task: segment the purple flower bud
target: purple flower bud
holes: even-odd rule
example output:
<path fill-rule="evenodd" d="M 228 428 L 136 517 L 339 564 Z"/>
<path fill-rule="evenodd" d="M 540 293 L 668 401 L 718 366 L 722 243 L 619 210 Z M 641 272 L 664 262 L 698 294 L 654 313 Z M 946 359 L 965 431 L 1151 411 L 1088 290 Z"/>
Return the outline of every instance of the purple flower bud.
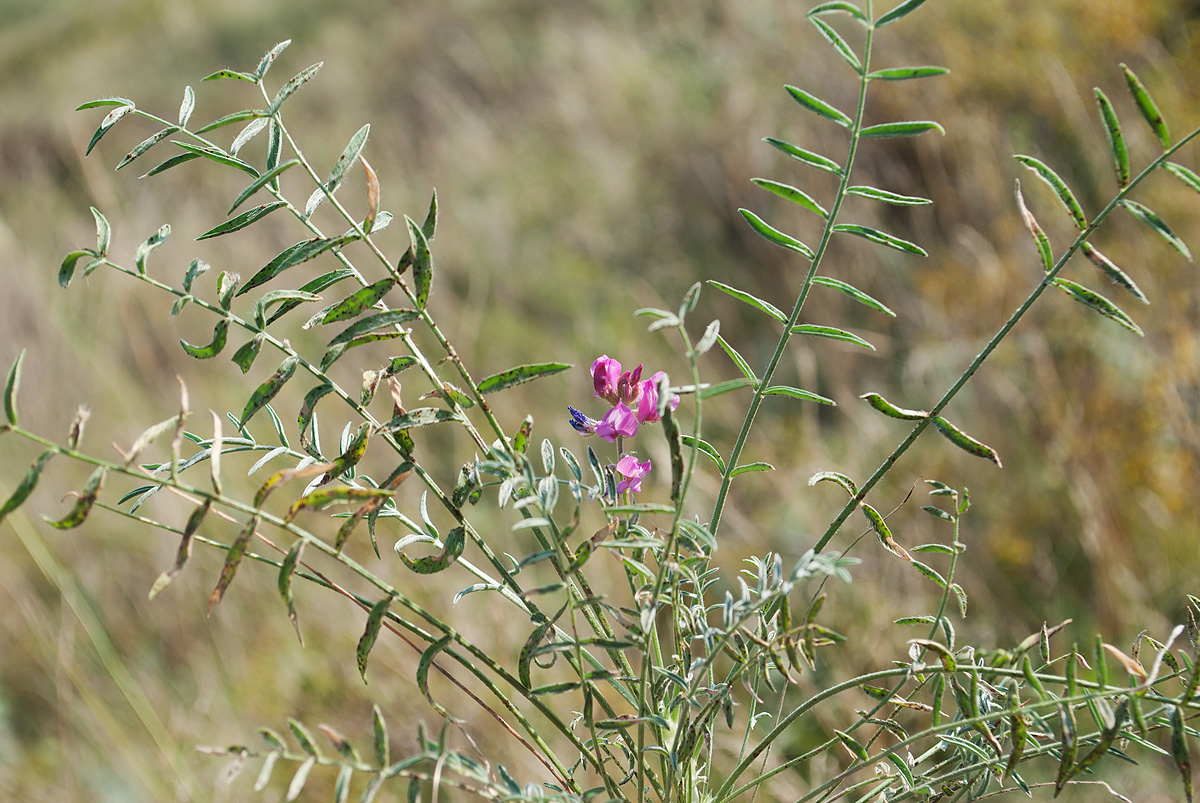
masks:
<path fill-rule="evenodd" d="M 596 419 L 593 419 L 583 414 L 575 408 L 568 406 L 568 409 L 572 417 L 570 422 L 573 428 L 580 433 L 585 436 L 594 434 L 599 423 Z"/>

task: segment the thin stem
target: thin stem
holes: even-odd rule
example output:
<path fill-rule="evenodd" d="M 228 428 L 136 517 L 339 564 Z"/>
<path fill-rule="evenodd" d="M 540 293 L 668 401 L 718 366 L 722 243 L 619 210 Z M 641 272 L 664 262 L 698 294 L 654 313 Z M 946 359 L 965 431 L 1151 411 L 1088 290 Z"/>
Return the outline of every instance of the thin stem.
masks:
<path fill-rule="evenodd" d="M 1043 279 L 984 347 L 957 379 L 930 410 L 927 418 L 922 419 L 867 480 L 860 485 L 858 492 L 846 504 L 813 548 L 818 553 L 823 551 L 840 527 L 871 490 L 891 469 L 895 463 L 917 439 L 930 423 L 950 402 L 974 375 L 987 358 L 1026 314 L 1041 295 L 1053 282 L 1069 260 L 1092 234 L 1133 190 L 1176 152 L 1200 135 L 1200 128 L 1196 128 L 1154 160 L 1125 187 L 1121 189 L 1094 219 L 1084 228 Z"/>
<path fill-rule="evenodd" d="M 801 312 L 833 235 L 837 217 L 846 195 L 863 125 L 874 31 L 874 27 L 868 27 L 866 34 L 857 108 L 852 128 L 848 153 L 834 201 L 828 213 L 819 244 L 815 251 L 802 287 L 768 364 L 756 388 L 734 445 L 727 462 L 709 522 L 710 531 L 715 535 L 721 523 L 724 508 L 735 470 L 767 390 L 792 336 L 792 329 L 797 325 Z M 868 2 L 868 17 L 872 13 Z"/>

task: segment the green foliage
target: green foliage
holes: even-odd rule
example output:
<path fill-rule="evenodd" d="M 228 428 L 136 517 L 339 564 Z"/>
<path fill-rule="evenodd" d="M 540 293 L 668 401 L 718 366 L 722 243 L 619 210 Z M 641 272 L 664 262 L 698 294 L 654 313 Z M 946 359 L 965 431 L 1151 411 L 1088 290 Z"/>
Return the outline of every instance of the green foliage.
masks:
<path fill-rule="evenodd" d="M 197 240 L 249 233 L 288 217 L 303 237 L 250 274 L 219 273 L 213 301 L 192 286 L 208 265 L 195 258 L 176 288 L 146 259 L 171 233 L 165 224 L 136 247 L 131 267 L 110 253 L 112 226 L 96 209 L 97 247 L 68 253 L 57 279 L 66 288 L 81 258 L 167 295 L 215 327 L 209 346 L 180 345 L 187 356 L 206 360 L 222 352 L 231 329 L 250 337 L 232 359 L 245 374 L 264 350 L 282 362 L 223 419 L 213 412 L 211 438 L 184 428 L 191 403 L 183 383 L 178 414 L 146 430 L 118 463 L 78 449 L 79 432 L 62 446 L 21 426 L 17 414 L 23 351 L 7 376 L 3 435 L 24 438 L 43 451 L 0 510 L 0 520 L 28 502 L 51 455 L 94 467 L 74 507 L 54 527 L 83 525 L 109 475 L 140 483 L 104 509 L 129 520 L 182 536 L 174 565 L 150 587 L 153 598 L 185 570 L 194 542 L 225 553 L 207 608 L 211 616 L 247 561 L 268 564 L 299 636 L 295 587 L 344 598 L 368 614 L 353 660 L 362 679 L 381 639 L 405 643 L 419 655 L 412 681 L 445 726 L 434 740 L 418 727 L 415 751 L 394 762 L 382 698 L 373 710 L 374 749 L 366 760 L 339 731 L 321 726 L 336 755 L 326 756 L 300 719 L 286 721 L 299 750 L 264 728 L 265 749 L 230 746 L 230 779 L 251 759 L 261 762 L 254 788 L 263 791 L 280 763 L 291 768 L 285 799 L 297 799 L 323 770 L 335 771 L 333 799 L 346 800 L 357 781 L 364 801 L 407 780 L 409 800 L 448 787 L 463 795 L 503 800 L 733 801 L 784 773 L 798 772 L 809 784 L 800 801 L 836 794 L 898 799 L 987 794 L 994 784 L 1052 784 L 1056 793 L 1111 765 L 1119 743 L 1170 753 L 1191 799 L 1190 742 L 1198 655 L 1172 652 L 1182 625 L 1156 646 L 1152 668 L 1101 642 L 1094 677 L 1081 679 L 1076 648 L 1054 657 L 1049 628 L 1009 648 L 986 647 L 958 634 L 968 602 L 960 571 L 968 492 L 931 480 L 929 494 L 950 504 L 925 506 L 945 538 L 908 548 L 875 490 L 930 426 L 963 451 L 1001 466 L 997 452 L 941 415 L 1051 285 L 1138 335 L 1141 327 L 1112 301 L 1062 274 L 1078 252 L 1142 302 L 1148 300 L 1130 277 L 1088 242 L 1121 206 L 1186 258 L 1189 248 L 1158 214 L 1132 196 L 1161 167 L 1192 187 L 1194 174 L 1170 160 L 1200 129 L 1170 143 L 1158 106 L 1126 67 L 1126 88 L 1163 148 L 1137 174 L 1112 101 L 1095 90 L 1119 188 L 1088 221 L 1078 194 L 1041 158 L 1017 156 L 1049 186 L 1079 232 L 1055 250 L 1018 191 L 1018 213 L 1033 236 L 1044 272 L 1025 289 L 1025 299 L 926 410 L 901 408 L 873 391 L 861 397 L 884 417 L 910 422 L 911 430 L 865 480 L 826 468 L 808 483 L 833 482 L 850 496 L 821 535 L 803 525 L 804 552 L 789 568 L 777 551 L 749 557 L 733 577 L 722 574 L 713 554 L 731 533 L 730 496 L 776 465 L 747 457 L 766 397 L 836 406 L 833 398 L 786 384 L 776 375 L 815 338 L 875 350 L 867 339 L 839 327 L 807 321 L 811 288 L 825 286 L 889 317 L 897 313 L 846 280 L 831 244 L 850 233 L 904 266 L 927 248 L 872 225 L 840 222 L 850 196 L 907 209 L 929 203 L 923 198 L 850 182 L 861 154 L 882 140 L 946 130 L 932 120 L 867 124 L 871 83 L 937 77 L 939 67 L 871 69 L 877 32 L 916 11 L 925 0 L 905 0 L 883 14 L 845 2 L 822 3 L 808 14 L 819 36 L 858 79 L 853 116 L 795 85 L 785 89 L 801 107 L 843 129 L 846 156 L 841 163 L 771 137 L 770 145 L 839 179 L 836 188 L 806 190 L 768 178 L 753 183 L 816 216 L 820 234 L 807 243 L 741 208 L 752 233 L 802 260 L 798 292 L 782 308 L 730 283 L 708 283 L 759 313 L 775 344 L 768 355 L 698 315 L 702 284 L 692 285 L 676 312 L 647 306 L 648 329 L 677 341 L 687 378 L 592 375 L 595 394 L 646 425 L 661 422 L 670 477 L 665 501 L 635 501 L 637 457 L 624 446 L 635 435 L 572 410 L 575 427 L 615 443 L 615 465 L 587 449 L 588 479 L 570 448 L 547 439 L 531 451 L 532 416 L 512 436 L 503 422 L 522 418 L 517 387 L 530 383 L 546 394 L 569 362 L 528 362 L 477 381 L 439 324 L 435 291 L 447 278 L 433 268 L 438 196 L 420 226 L 406 214 L 401 258 L 385 254 L 379 177 L 366 161 L 369 125 L 361 125 L 327 173 L 315 169 L 284 112 L 322 66 L 315 63 L 272 91 L 266 78 L 288 41 L 269 50 L 252 73 L 223 69 L 203 79 L 254 85 L 268 106 L 189 127 L 203 105 L 188 86 L 175 125 L 121 97 L 84 103 L 79 109 L 109 108 L 85 149 L 90 153 L 121 120 L 142 118 L 164 128 L 135 146 L 118 168 L 156 148 L 181 149 L 146 175 L 200 159 L 214 172 L 252 176 L 225 216 L 260 192 L 267 202 L 208 228 Z M 830 547 L 855 509 L 861 511 L 887 562 L 933 587 L 936 612 L 903 613 L 895 623 L 924 630 L 895 661 L 839 679 L 832 656 L 875 636 L 836 622 L 823 604 L 850 580 L 858 560 Z M 424 604 L 412 592 L 424 576 L 461 573 L 474 581 L 452 599 L 482 594 L 524 628 L 520 651 L 480 647 L 469 618 Z M 538 780 L 523 787 L 509 770 L 454 743 L 463 719 L 481 710 L 536 759 Z M 250 474 L 272 459 L 288 461 L 252 494 L 222 479 L 223 456 L 261 452 Z M 703 414 L 710 399 L 734 390 L 744 406 L 736 435 L 711 434 Z M 182 530 L 136 513 L 161 488 L 193 506 Z M 296 421 L 301 445 L 293 451 L 280 415 L 297 374 L 311 377 Z M 347 422 L 334 452 L 323 452 L 319 428 L 334 401 Z M 378 564 L 360 562 L 346 548 L 351 532 L 365 518 Z M 708 354 L 728 356 L 741 377 L 711 382 Z M 310 180 L 303 206 L 279 177 L 292 165 Z M 376 547 L 376 532 L 398 528 L 399 563 Z M 291 313 L 347 279 L 305 324 Z M 716 468 L 711 501 L 698 489 L 701 454 Z M 167 460 L 141 462 L 168 431 L 175 431 Z M 205 134 L 248 120 L 227 149 Z M 332 538 L 321 510 L 352 505 Z M 261 443 L 248 427 L 262 411 L 275 438 Z M 232 542 L 197 536 L 219 516 Z M 404 351 L 381 364 L 365 347 L 380 343 Z M 409 476 L 422 487 L 415 506 L 397 493 Z M 1127 677 L 1106 677 L 1105 650 L 1119 659 Z M 269 132 L 264 159 L 245 153 L 262 130 Z M 452 699 L 432 689 L 439 675 L 463 692 Z M 355 191 L 367 201 L 363 223 L 347 207 Z M 459 468 L 448 484 L 439 469 L 443 450 Z M 436 404 L 409 409 L 415 384 Z M 781 750 L 800 721 L 816 730 Z M 385 381 L 391 405 L 380 415 L 375 391 Z M 410 558 L 409 545 L 431 543 L 437 553 Z M 496 492 L 496 511 L 467 509 Z M 336 323 L 340 332 L 309 337 L 306 331 Z M 366 168 L 364 187 L 349 172 L 357 160 Z M 288 534 L 290 548 L 278 547 L 266 532 Z M 1161 732 L 1170 751 L 1152 744 L 1147 731 Z M 278 279 L 297 289 L 259 290 Z M 410 369 L 408 395 L 396 377 Z M 308 262 L 320 275 L 301 282 Z"/>

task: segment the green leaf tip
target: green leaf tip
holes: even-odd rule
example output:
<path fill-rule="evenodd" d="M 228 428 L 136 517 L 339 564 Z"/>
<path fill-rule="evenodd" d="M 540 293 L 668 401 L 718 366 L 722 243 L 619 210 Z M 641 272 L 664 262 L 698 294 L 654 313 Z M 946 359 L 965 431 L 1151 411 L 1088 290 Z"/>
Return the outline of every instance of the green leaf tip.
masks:
<path fill-rule="evenodd" d="M 1167 125 L 1156 104 L 1140 80 L 1126 64 L 1121 63 L 1120 67 L 1124 75 L 1130 92 L 1139 110 L 1164 149 L 1170 148 L 1171 140 Z"/>
<path fill-rule="evenodd" d="M 7 376 L 4 393 L 4 407 L 7 420 L 13 426 L 18 426 L 17 394 L 19 389 L 20 373 L 26 352 L 23 348 L 16 358 Z"/>

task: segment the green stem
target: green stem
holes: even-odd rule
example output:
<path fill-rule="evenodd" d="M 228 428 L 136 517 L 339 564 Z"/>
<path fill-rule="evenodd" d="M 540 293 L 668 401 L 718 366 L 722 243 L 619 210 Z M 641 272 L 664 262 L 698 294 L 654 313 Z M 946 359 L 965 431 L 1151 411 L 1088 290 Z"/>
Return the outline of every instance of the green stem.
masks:
<path fill-rule="evenodd" d="M 1200 134 L 1200 128 L 1196 128 L 1153 161 L 1110 201 L 1096 217 L 1078 235 L 1072 244 L 1057 261 L 1041 282 L 1033 289 L 1025 300 L 989 341 L 958 378 L 930 410 L 927 418 L 921 420 L 866 481 L 861 484 L 858 491 L 846 504 L 813 548 L 818 553 L 823 551 L 840 527 L 874 487 L 927 428 L 931 420 L 941 412 L 967 383 L 987 358 L 1026 314 L 1058 275 L 1071 257 L 1116 208 L 1146 178 L 1178 151 Z"/>
<path fill-rule="evenodd" d="M 833 235 L 835 223 L 846 195 L 863 125 L 874 30 L 869 26 L 866 34 L 857 108 L 852 128 L 848 153 L 834 201 L 826 219 L 819 244 L 815 252 L 801 290 L 768 364 L 757 386 L 728 460 L 714 504 L 709 525 L 711 532 L 715 535 L 719 528 L 733 476 L 768 387 L 792 337 L 792 330 L 797 324 L 808 295 Z"/>

